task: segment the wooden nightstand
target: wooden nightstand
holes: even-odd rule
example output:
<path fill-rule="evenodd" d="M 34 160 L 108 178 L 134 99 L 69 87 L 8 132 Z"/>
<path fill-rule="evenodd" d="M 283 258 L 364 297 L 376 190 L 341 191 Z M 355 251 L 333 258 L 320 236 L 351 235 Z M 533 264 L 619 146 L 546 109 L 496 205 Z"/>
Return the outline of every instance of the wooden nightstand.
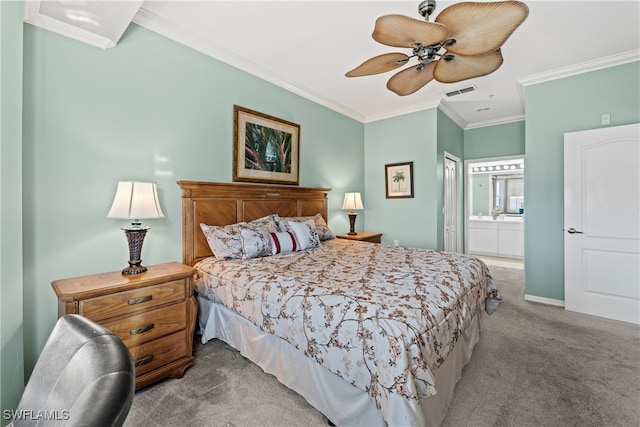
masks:
<path fill-rule="evenodd" d="M 365 241 L 375 243 L 381 243 L 381 239 L 382 233 L 364 232 L 359 232 L 355 235 L 336 235 L 337 238 L 353 240 L 361 241 Z"/>
<path fill-rule="evenodd" d="M 179 263 L 167 263 L 148 267 L 148 272 L 135 275 L 122 275 L 120 271 L 52 281 L 52 286 L 58 298 L 58 316 L 73 313 L 82 315 L 95 321 L 108 328 L 124 342 L 130 350 L 136 366 L 136 390 L 168 376 L 181 378 L 185 370 L 194 363 L 192 352 L 197 307 L 192 286 L 193 268 Z"/>

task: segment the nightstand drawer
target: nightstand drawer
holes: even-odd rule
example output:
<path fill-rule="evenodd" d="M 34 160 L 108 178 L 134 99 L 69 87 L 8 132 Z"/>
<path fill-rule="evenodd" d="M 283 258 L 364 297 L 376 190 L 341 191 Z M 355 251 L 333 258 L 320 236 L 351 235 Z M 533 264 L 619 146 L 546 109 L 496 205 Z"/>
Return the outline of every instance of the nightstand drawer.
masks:
<path fill-rule="evenodd" d="M 79 302 L 79 313 L 95 321 L 124 314 L 128 314 L 140 310 L 142 310 L 162 304 L 187 298 L 189 291 L 186 280 L 178 280 L 163 284 L 117 293 L 110 295 L 88 299 Z"/>
<path fill-rule="evenodd" d="M 136 390 L 145 387 L 167 376 L 181 378 L 187 368 L 194 364 L 193 341 L 197 310 L 197 305 L 192 287 L 193 267 L 174 262 L 147 266 L 147 272 L 128 276 L 119 271 L 115 271 L 52 281 L 52 286 L 58 298 L 58 315 L 81 314 L 105 326 L 124 342 L 136 363 Z"/>
<path fill-rule="evenodd" d="M 186 328 L 187 324 L 187 300 L 183 302 L 143 312 L 126 317 L 102 322 L 102 325 L 108 328 L 124 342 L 128 347 L 132 347 L 154 339 Z"/>
<path fill-rule="evenodd" d="M 168 364 L 183 357 L 187 356 L 186 341 L 186 331 L 181 331 L 170 335 L 129 349 L 136 366 L 136 377 Z"/>

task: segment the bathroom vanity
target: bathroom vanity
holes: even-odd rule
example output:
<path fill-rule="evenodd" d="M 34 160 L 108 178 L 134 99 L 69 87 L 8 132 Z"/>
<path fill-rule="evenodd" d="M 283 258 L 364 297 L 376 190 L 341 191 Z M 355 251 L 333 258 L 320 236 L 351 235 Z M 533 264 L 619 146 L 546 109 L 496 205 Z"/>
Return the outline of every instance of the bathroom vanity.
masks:
<path fill-rule="evenodd" d="M 522 216 L 509 216 L 501 215 L 494 219 L 490 216 L 486 217 L 482 216 L 472 216 L 469 218 L 468 237 L 468 246 L 470 254 L 487 255 L 501 257 L 520 259 L 524 259 L 524 220 Z"/>

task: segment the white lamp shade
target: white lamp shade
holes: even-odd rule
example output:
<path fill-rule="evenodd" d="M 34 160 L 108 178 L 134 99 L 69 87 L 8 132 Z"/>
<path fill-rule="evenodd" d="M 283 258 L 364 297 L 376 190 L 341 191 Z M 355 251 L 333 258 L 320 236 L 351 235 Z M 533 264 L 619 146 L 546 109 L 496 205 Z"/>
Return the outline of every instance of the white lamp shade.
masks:
<path fill-rule="evenodd" d="M 164 216 L 159 202 L 156 184 L 148 182 L 142 182 L 120 181 L 118 184 L 113 203 L 107 217 L 111 218 L 130 219 L 142 219 L 163 218 Z"/>
<path fill-rule="evenodd" d="M 348 193 L 345 193 L 344 201 L 343 204 L 342 209 L 355 210 L 362 210 L 363 206 L 360 193 L 356 192 L 352 192 Z"/>

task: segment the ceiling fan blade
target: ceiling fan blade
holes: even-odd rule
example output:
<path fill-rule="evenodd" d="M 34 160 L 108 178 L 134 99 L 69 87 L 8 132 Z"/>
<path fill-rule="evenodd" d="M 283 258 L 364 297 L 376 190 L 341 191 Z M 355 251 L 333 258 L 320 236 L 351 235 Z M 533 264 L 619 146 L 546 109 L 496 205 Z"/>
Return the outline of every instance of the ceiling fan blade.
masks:
<path fill-rule="evenodd" d="M 433 72 L 435 80 L 444 83 L 453 83 L 472 78 L 487 75 L 497 70 L 503 64 L 503 59 L 500 48 L 487 54 L 470 56 L 460 55 L 455 55 L 453 59 L 449 60 L 441 59 L 437 61 Z"/>
<path fill-rule="evenodd" d="M 451 31 L 449 37 L 456 39 L 456 44 L 446 46 L 447 50 L 453 53 L 464 55 L 478 55 L 493 51 L 501 47 L 508 38 L 527 17 L 529 12 L 527 5 L 518 1 L 503 1 L 499 2 L 478 3 L 474 2 L 465 2 L 452 5 L 443 10 L 437 17 L 435 21 L 444 25 Z"/>
<path fill-rule="evenodd" d="M 401 53 L 387 53 L 389 54 L 384 54 L 373 57 L 363 62 L 362 64 L 345 74 L 348 77 L 355 77 L 371 75 L 383 73 L 397 68 L 405 64 L 409 58 L 408 55 Z"/>
<path fill-rule="evenodd" d="M 387 88 L 398 95 L 405 96 L 415 92 L 434 79 L 433 73 L 435 65 L 438 61 L 428 63 L 421 71 L 417 66 L 409 67 L 397 73 L 388 80 Z"/>
<path fill-rule="evenodd" d="M 449 36 L 449 30 L 443 25 L 438 23 L 421 21 L 401 15 L 386 15 L 379 17 L 376 21 L 374 31 L 372 35 L 373 39 L 383 44 L 395 47 L 412 48 L 417 43 L 427 46 L 440 43 Z"/>

